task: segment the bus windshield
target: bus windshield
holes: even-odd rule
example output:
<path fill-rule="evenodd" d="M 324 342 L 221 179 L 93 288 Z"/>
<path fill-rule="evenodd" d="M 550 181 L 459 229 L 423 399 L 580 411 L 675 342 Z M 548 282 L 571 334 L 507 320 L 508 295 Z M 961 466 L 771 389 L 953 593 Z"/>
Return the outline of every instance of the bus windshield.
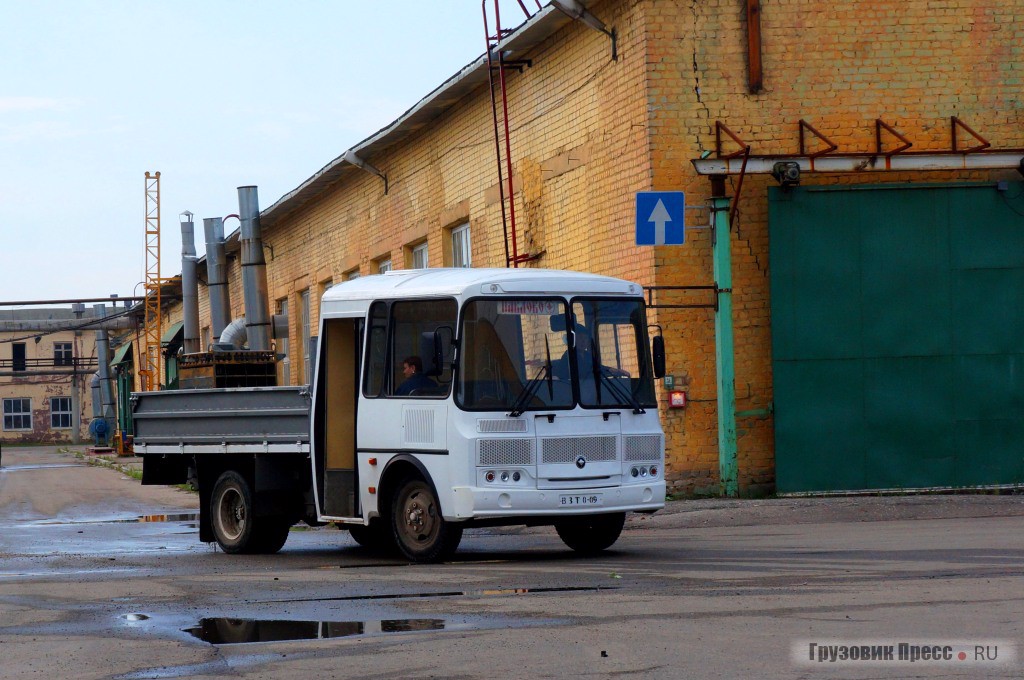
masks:
<path fill-rule="evenodd" d="M 471 410 L 510 410 L 514 413 L 526 410 L 572 408 L 574 403 L 571 375 L 566 358 L 568 351 L 568 334 L 566 328 L 567 306 L 561 299 L 504 299 L 475 299 L 465 305 L 460 334 L 460 357 L 455 401 L 462 407 Z"/>
<path fill-rule="evenodd" d="M 656 405 L 643 301 L 638 300 L 575 298 L 570 311 L 562 299 L 476 299 L 465 304 L 460 335 L 460 356 L 455 402 L 466 410 L 507 410 L 514 416 L 529 410 L 569 409 L 578 403 L 585 408 L 627 407 L 639 410 Z"/>
<path fill-rule="evenodd" d="M 611 406 L 631 407 L 638 409 L 656 406 L 650 355 L 648 348 L 645 311 L 642 301 L 575 298 L 572 305 L 575 369 L 578 376 L 579 402 L 585 408 L 603 408 Z"/>

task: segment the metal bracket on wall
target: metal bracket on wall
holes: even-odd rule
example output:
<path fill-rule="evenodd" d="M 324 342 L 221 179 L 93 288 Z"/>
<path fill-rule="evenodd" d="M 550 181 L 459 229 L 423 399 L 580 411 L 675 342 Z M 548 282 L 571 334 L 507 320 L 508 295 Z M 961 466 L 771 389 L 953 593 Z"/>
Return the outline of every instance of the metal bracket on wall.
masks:
<path fill-rule="evenodd" d="M 751 145 L 747 144 L 721 121 L 716 121 L 716 153 L 719 158 L 730 159 L 742 156 L 743 159 L 735 192 L 730 205 L 729 224 L 733 224 L 738 210 L 738 202 L 741 194 L 747 163 L 751 153 Z M 722 131 L 734 141 L 742 148 L 728 155 L 722 155 L 722 142 L 721 135 Z"/>
<path fill-rule="evenodd" d="M 647 307 L 653 309 L 714 309 L 717 311 L 718 306 L 717 301 L 717 293 L 721 292 L 717 285 L 694 285 L 690 286 L 644 286 L 647 296 Z M 661 304 L 654 302 L 654 293 L 661 291 L 667 292 L 684 291 L 714 291 L 716 300 L 710 303 Z"/>
<path fill-rule="evenodd" d="M 800 119 L 799 124 L 799 152 L 801 156 L 806 156 L 814 158 L 830 153 L 836 150 L 838 146 L 804 119 Z M 805 149 L 805 130 L 809 132 L 826 144 L 826 148 L 813 153 L 807 153 Z"/>
<path fill-rule="evenodd" d="M 889 125 L 879 118 L 875 120 L 876 142 L 876 154 L 879 155 L 891 156 L 902 152 L 909 148 L 913 145 L 906 137 L 899 133 L 896 129 Z M 882 131 L 883 129 L 891 135 L 897 138 L 903 145 L 884 153 L 882 147 Z"/>
<path fill-rule="evenodd" d="M 956 116 L 951 116 L 951 150 L 955 152 L 966 153 L 971 153 L 983 150 L 989 148 L 991 144 Z M 958 128 L 962 129 L 976 139 L 979 143 L 978 145 L 964 149 L 959 149 L 957 132 Z"/>

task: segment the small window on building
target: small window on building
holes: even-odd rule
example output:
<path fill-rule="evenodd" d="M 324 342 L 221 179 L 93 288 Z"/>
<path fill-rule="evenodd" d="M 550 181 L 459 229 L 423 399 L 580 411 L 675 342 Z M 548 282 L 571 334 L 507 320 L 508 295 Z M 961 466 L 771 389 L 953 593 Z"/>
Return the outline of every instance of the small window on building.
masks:
<path fill-rule="evenodd" d="M 310 292 L 308 289 L 300 292 L 300 337 L 303 362 L 303 379 L 306 384 L 312 384 L 311 366 L 310 359 L 310 342 L 311 338 L 310 317 Z"/>
<path fill-rule="evenodd" d="M 5 398 L 3 401 L 3 431 L 22 430 L 32 431 L 32 422 L 31 399 L 27 398 Z"/>
<path fill-rule="evenodd" d="M 472 266 L 471 257 L 471 245 L 469 223 L 467 223 L 451 228 L 451 244 L 452 248 L 451 257 L 451 263 L 453 267 L 467 268 Z"/>
<path fill-rule="evenodd" d="M 392 270 L 392 260 L 389 258 L 382 260 L 378 261 L 377 265 L 379 274 L 383 274 Z"/>
<path fill-rule="evenodd" d="M 289 337 L 287 333 L 284 337 L 276 338 L 277 353 L 284 355 L 279 364 L 280 375 L 279 380 L 279 384 L 285 386 L 291 384 L 290 371 Z M 277 301 L 277 314 L 288 316 L 288 302 L 287 298 L 283 298 Z"/>
<path fill-rule="evenodd" d="M 74 364 L 73 355 L 73 344 L 70 342 L 54 342 L 54 366 L 71 366 Z"/>
<path fill-rule="evenodd" d="M 411 268 L 416 269 L 421 269 L 428 268 L 428 242 L 424 242 L 411 248 Z"/>
<path fill-rule="evenodd" d="M 72 406 L 70 397 L 50 397 L 51 429 L 68 429 L 72 427 Z"/>
<path fill-rule="evenodd" d="M 12 343 L 12 371 L 26 371 L 26 343 Z"/>
<path fill-rule="evenodd" d="M 352 280 L 356 279 L 360 277 L 360 273 L 359 269 L 353 269 L 344 274 L 344 280 Z"/>

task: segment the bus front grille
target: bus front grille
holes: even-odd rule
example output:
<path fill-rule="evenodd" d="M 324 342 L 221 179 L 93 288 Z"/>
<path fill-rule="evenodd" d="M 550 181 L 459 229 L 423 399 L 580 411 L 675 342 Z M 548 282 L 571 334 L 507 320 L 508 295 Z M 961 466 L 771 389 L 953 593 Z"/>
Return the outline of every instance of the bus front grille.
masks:
<path fill-rule="evenodd" d="M 629 435 L 624 437 L 624 460 L 628 462 L 657 462 L 661 461 L 663 448 L 661 435 Z"/>
<path fill-rule="evenodd" d="M 557 464 L 574 463 L 580 456 L 589 462 L 605 462 L 617 460 L 617 438 L 613 436 L 586 436 L 580 437 L 541 438 L 541 464 Z"/>
<path fill-rule="evenodd" d="M 503 438 L 501 439 L 484 439 L 478 440 L 477 460 L 479 466 L 513 466 L 534 465 L 534 438 Z"/>

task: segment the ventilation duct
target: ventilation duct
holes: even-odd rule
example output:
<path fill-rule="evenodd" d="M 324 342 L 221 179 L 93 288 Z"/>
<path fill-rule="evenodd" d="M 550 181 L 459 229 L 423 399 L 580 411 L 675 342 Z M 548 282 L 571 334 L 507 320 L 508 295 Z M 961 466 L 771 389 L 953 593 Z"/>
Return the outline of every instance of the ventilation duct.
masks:
<path fill-rule="evenodd" d="M 107 421 L 108 432 L 114 432 L 116 427 L 113 387 L 110 372 L 110 363 L 109 338 L 106 330 L 96 330 L 96 348 L 98 364 L 99 386 L 101 405 L 101 417 Z M 106 305 L 98 304 L 94 306 L 95 316 L 101 318 L 106 316 Z"/>
<path fill-rule="evenodd" d="M 210 302 L 211 326 L 211 337 L 213 342 L 218 342 L 225 328 L 230 323 L 230 300 L 227 282 L 223 218 L 204 218 L 204 229 L 206 241 L 206 251 L 208 290 Z"/>
<path fill-rule="evenodd" d="M 241 226 L 241 256 L 243 291 L 245 307 L 246 333 L 250 350 L 260 351 L 270 350 L 271 325 L 267 287 L 266 266 L 263 249 L 257 191 L 255 186 L 238 187 L 239 211 Z"/>
<path fill-rule="evenodd" d="M 241 317 L 234 320 L 224 328 L 217 345 L 219 345 L 218 349 L 244 349 L 248 339 L 246 317 Z"/>
<path fill-rule="evenodd" d="M 186 219 L 180 222 L 182 239 L 182 263 L 181 268 L 182 274 L 183 318 L 183 328 L 184 332 L 183 349 L 184 353 L 191 354 L 201 351 L 199 336 L 199 323 L 198 300 L 197 259 L 194 240 L 194 225 L 191 213 L 186 212 L 182 214 Z"/>

